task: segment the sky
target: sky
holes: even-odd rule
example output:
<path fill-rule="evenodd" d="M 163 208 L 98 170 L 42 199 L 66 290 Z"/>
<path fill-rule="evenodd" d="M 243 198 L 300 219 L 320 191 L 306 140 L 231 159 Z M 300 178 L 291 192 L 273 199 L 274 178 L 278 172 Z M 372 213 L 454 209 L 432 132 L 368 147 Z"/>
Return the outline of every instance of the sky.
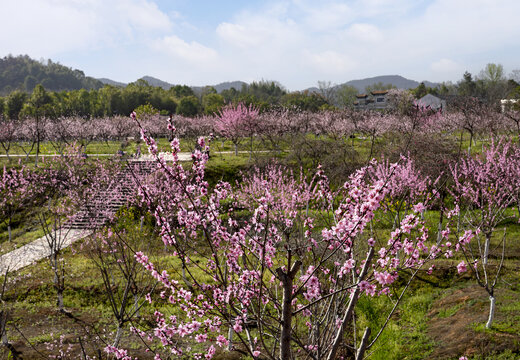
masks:
<path fill-rule="evenodd" d="M 181 0 L 0 0 L 0 56 L 26 54 L 36 59 L 48 59 L 85 72 L 89 76 L 131 83 L 146 74 L 174 84 L 184 84 L 194 86 L 213 85 L 226 81 L 277 81 L 290 91 L 316 86 L 318 81 L 329 81 L 334 84 L 381 75 L 401 75 L 412 80 L 447 81 L 458 82 L 466 70 L 476 75 L 489 63 L 503 64 L 506 74 L 520 67 L 520 0 L 295 0 L 279 1 Z"/>

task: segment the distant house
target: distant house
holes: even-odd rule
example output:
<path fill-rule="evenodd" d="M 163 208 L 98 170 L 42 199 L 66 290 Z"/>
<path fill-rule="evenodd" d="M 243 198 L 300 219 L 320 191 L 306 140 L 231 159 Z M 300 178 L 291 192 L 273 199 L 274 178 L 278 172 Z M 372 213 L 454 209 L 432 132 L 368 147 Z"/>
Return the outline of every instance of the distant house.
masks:
<path fill-rule="evenodd" d="M 499 102 L 501 102 L 501 111 L 504 112 L 507 110 L 510 110 L 515 104 L 520 103 L 520 100 L 518 99 L 503 99 Z"/>
<path fill-rule="evenodd" d="M 444 100 L 438 97 L 431 94 L 427 94 L 421 98 L 415 103 L 421 107 L 426 108 L 428 108 L 434 110 L 439 110 L 446 109 L 446 100 Z"/>
<path fill-rule="evenodd" d="M 389 90 L 383 90 L 381 91 L 374 91 L 370 92 L 370 95 L 366 94 L 362 94 L 356 95 L 357 100 L 354 103 L 354 108 L 359 110 L 372 109 L 383 109 L 387 107 L 387 101 L 386 96 Z"/>

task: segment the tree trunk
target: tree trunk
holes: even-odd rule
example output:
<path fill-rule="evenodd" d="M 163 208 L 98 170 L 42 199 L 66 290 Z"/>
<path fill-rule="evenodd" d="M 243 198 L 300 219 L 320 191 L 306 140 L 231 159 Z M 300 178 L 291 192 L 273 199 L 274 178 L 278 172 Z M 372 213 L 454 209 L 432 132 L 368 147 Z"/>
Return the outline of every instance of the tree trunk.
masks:
<path fill-rule="evenodd" d="M 471 152 L 473 139 L 473 135 L 474 134 L 470 133 L 470 137 L 468 151 L 468 156 L 471 156 Z"/>
<path fill-rule="evenodd" d="M 489 251 L 491 235 L 490 233 L 485 235 L 486 239 L 485 238 L 484 251 L 483 258 L 482 262 L 485 267 L 488 263 Z"/>
<path fill-rule="evenodd" d="M 61 278 L 60 277 L 58 261 L 58 257 L 56 253 L 52 253 L 52 265 L 54 273 L 54 285 L 56 289 L 57 293 L 57 297 L 56 304 L 60 312 L 64 311 L 63 294 L 63 279 Z"/>
<path fill-rule="evenodd" d="M 235 156 L 238 156 L 238 144 L 235 143 L 234 145 L 235 151 Z"/>
<path fill-rule="evenodd" d="M 298 260 L 293 265 L 285 274 L 281 268 L 277 269 L 278 276 L 282 282 L 283 286 L 282 315 L 281 325 L 282 325 L 280 344 L 280 360 L 288 360 L 292 359 L 291 348 L 292 317 L 292 296 L 294 279 L 302 263 Z M 288 263 L 290 264 L 291 257 L 289 252 L 289 259 Z"/>
<path fill-rule="evenodd" d="M 123 326 L 122 324 L 118 324 L 118 326 L 115 339 L 113 345 L 113 346 L 117 348 L 121 339 L 122 336 Z"/>
<path fill-rule="evenodd" d="M 359 286 L 355 286 L 352 293 L 351 292 L 349 303 L 346 310 L 344 314 L 339 328 L 337 332 L 333 343 L 332 348 L 326 360 L 335 360 L 337 353 L 345 332 L 347 324 L 351 319 L 360 294 L 360 290 Z M 359 284 L 359 282 L 363 281 L 367 274 L 369 269 L 374 252 L 374 248 L 370 247 L 365 263 L 363 267 L 357 280 Z"/>
<path fill-rule="evenodd" d="M 496 304 L 496 300 L 494 296 L 492 295 L 489 296 L 490 302 L 490 306 L 488 319 L 486 325 L 485 324 L 486 329 L 490 329 L 491 328 L 494 316 Z"/>
<path fill-rule="evenodd" d="M 9 218 L 8 223 L 8 237 L 10 243 L 12 240 L 12 235 L 11 222 L 11 218 Z"/>
<path fill-rule="evenodd" d="M 253 148 L 253 137 L 251 134 L 250 143 L 250 149 L 249 160 L 251 163 L 252 158 Z"/>
<path fill-rule="evenodd" d="M 371 144 L 369 158 L 368 160 L 371 160 L 373 152 L 374 145 L 375 139 L 375 135 L 372 135 L 371 140 Z"/>
<path fill-rule="evenodd" d="M 280 344 L 280 358 L 283 360 L 287 360 L 291 359 L 291 350 L 290 346 L 291 342 L 291 333 L 292 311 L 292 280 L 287 275 L 283 284 L 282 326 L 282 330 Z"/>
<path fill-rule="evenodd" d="M 367 327 L 362 337 L 360 345 L 356 353 L 356 360 L 361 360 L 364 358 L 364 354 L 366 350 L 367 344 L 368 346 L 368 341 L 371 333 L 371 329 L 368 327 Z"/>
<path fill-rule="evenodd" d="M 0 312 L 0 325 L 1 337 L 1 341 L 4 346 L 7 346 L 9 342 L 8 341 L 7 331 L 6 329 L 9 315 L 8 310 L 5 309 Z M 5 306 L 5 303 L 1 305 Z"/>
<path fill-rule="evenodd" d="M 38 131 L 37 133 L 37 141 L 36 156 L 35 165 L 37 168 L 38 164 L 38 160 L 40 147 L 40 135 Z M 39 126 L 38 124 L 37 122 L 37 126 Z"/>
<path fill-rule="evenodd" d="M 437 242 L 437 246 L 439 245 L 442 239 L 441 238 L 441 234 L 443 222 L 444 213 L 441 205 L 439 221 L 438 225 Z"/>
<path fill-rule="evenodd" d="M 135 314 L 138 318 L 140 316 L 140 312 L 138 300 L 139 298 L 137 293 L 134 293 L 134 308 Z"/>
<path fill-rule="evenodd" d="M 230 351 L 232 350 L 233 345 L 233 328 L 231 325 L 228 330 L 228 346 L 227 350 Z"/>
<path fill-rule="evenodd" d="M 188 288 L 192 289 L 192 285 L 191 283 L 188 279 L 186 275 L 186 268 L 183 262 L 182 267 L 182 276 L 183 280 L 187 286 Z"/>
<path fill-rule="evenodd" d="M 64 310 L 63 293 L 63 289 L 60 285 L 57 290 L 57 302 L 58 310 L 61 312 L 65 311 Z"/>

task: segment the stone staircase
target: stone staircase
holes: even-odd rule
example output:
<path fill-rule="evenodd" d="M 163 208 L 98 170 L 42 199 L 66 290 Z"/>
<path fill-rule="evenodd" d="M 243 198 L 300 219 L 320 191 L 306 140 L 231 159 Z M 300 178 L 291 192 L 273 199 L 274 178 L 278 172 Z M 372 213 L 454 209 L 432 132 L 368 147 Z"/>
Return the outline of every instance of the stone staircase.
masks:
<path fill-rule="evenodd" d="M 156 161 L 129 160 L 126 165 L 118 174 L 113 186 L 94 195 L 90 202 L 82 207 L 76 214 L 74 214 L 64 227 L 70 229 L 95 229 L 103 226 L 112 219 L 119 209 L 127 203 L 136 192 L 137 187 L 136 178 L 141 178 L 151 174 L 157 169 Z"/>

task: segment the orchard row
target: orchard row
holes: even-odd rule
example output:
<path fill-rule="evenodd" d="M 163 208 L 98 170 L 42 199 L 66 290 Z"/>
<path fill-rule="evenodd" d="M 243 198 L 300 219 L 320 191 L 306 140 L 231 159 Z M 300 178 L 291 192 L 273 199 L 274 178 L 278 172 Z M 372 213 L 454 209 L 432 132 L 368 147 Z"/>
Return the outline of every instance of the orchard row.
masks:
<path fill-rule="evenodd" d="M 253 136 L 268 140 L 274 148 L 278 139 L 297 134 L 313 134 L 317 136 L 341 137 L 360 136 L 374 139 L 388 133 L 468 133 L 472 140 L 478 136 L 488 137 L 502 133 L 511 133 L 516 135 L 520 134 L 520 113 L 516 111 L 498 112 L 474 100 L 467 99 L 465 103 L 452 111 L 437 112 L 427 109 L 416 107 L 407 108 L 400 112 L 396 111 L 385 113 L 373 111 L 356 111 L 347 109 L 332 111 L 311 112 L 284 109 L 261 112 L 256 108 L 242 105 L 224 107 L 221 111 L 213 116 L 202 116 L 193 118 L 178 116 L 174 117 L 178 136 L 182 138 L 193 138 L 214 134 L 230 139 L 237 144 L 244 138 Z M 140 137 L 137 123 L 129 117 L 115 117 L 102 118 L 63 117 L 55 119 L 36 117 L 17 120 L 1 119 L 0 143 L 5 152 L 9 153 L 11 144 L 23 142 L 30 146 L 43 141 L 70 144 L 74 142 L 85 144 L 95 140 L 100 141 L 121 140 Z M 139 119 L 143 127 L 154 137 L 171 136 L 164 118 L 159 115 L 139 115 Z"/>

